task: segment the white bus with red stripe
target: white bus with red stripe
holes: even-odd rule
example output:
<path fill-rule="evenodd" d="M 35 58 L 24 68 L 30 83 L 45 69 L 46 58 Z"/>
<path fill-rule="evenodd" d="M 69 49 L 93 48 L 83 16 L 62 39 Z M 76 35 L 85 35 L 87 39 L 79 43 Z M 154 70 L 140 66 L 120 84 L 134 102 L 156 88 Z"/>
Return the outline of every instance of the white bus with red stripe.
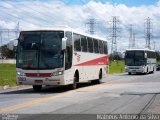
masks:
<path fill-rule="evenodd" d="M 100 82 L 102 78 L 106 78 L 108 71 L 108 66 L 109 62 L 108 53 L 107 40 L 96 37 L 78 32 L 73 31 L 72 29 L 67 28 L 63 28 L 59 28 L 49 29 L 37 30 L 21 31 L 19 36 L 17 50 L 17 59 L 16 63 L 17 71 L 17 84 L 24 85 L 33 85 L 35 91 L 41 90 L 42 85 L 70 85 L 72 89 L 76 88 L 77 83 L 84 82 L 88 82 L 93 80 L 97 82 Z"/>

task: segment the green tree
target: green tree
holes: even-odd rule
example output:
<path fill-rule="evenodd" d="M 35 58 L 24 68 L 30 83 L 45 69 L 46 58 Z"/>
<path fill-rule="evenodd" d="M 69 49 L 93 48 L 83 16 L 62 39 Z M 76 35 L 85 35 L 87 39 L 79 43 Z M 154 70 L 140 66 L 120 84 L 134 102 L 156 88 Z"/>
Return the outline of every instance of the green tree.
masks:
<path fill-rule="evenodd" d="M 8 58 L 15 58 L 16 51 L 16 47 L 15 46 L 13 50 L 8 49 L 7 46 L 8 45 L 5 45 L 1 47 L 2 56 Z"/>
<path fill-rule="evenodd" d="M 156 51 L 157 62 L 158 61 L 160 61 L 160 52 L 158 51 Z"/>

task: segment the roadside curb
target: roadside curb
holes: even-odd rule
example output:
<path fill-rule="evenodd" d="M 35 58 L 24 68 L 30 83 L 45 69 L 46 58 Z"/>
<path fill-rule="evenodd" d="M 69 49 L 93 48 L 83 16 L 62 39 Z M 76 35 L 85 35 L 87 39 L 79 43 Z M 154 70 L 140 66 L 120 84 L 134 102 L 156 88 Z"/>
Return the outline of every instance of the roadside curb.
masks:
<path fill-rule="evenodd" d="M 22 85 L 18 86 L 12 86 L 6 85 L 4 86 L 0 86 L 0 91 L 5 90 L 9 90 L 7 89 L 13 90 L 26 88 L 30 88 L 31 87 Z"/>
<path fill-rule="evenodd" d="M 4 87 L 0 86 L 0 90 L 4 89 L 2 88 Z"/>

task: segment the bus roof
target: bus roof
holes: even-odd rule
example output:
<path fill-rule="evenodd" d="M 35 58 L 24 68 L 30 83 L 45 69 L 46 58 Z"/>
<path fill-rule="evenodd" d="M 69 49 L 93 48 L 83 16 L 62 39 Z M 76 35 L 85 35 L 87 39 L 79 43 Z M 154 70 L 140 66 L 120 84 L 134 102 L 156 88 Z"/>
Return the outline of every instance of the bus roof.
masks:
<path fill-rule="evenodd" d="M 84 32 L 82 31 L 84 30 L 76 29 L 74 30 L 73 28 L 66 26 L 46 26 L 44 27 L 31 29 L 23 30 L 21 30 L 25 32 L 26 30 L 26 32 L 29 31 L 53 31 L 51 30 L 56 31 L 68 31 L 78 34 L 83 35 L 89 37 L 90 37 L 101 40 L 108 42 L 107 41 L 105 38 L 100 37 L 96 35 L 91 35 Z"/>
<path fill-rule="evenodd" d="M 155 50 L 153 50 L 146 48 L 139 48 L 135 49 L 136 48 L 132 49 L 126 49 L 126 51 L 151 51 L 155 52 Z"/>

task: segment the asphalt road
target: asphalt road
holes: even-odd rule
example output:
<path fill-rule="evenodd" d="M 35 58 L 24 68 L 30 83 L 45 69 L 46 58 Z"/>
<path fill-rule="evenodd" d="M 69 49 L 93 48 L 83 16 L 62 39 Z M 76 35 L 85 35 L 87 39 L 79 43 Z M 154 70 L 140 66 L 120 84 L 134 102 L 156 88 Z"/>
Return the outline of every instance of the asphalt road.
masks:
<path fill-rule="evenodd" d="M 107 114 L 134 114 L 138 115 L 149 114 L 160 114 L 160 72 L 155 72 L 154 74 L 142 75 L 135 75 L 121 74 L 109 75 L 107 79 L 104 79 L 102 84 L 93 84 L 87 83 L 79 84 L 78 89 L 74 90 L 69 90 L 68 87 L 59 87 L 53 88 L 55 87 L 44 88 L 40 93 L 36 93 L 30 88 L 18 90 L 4 90 L 0 92 L 0 113 L 2 114 L 1 118 L 7 117 L 5 113 L 16 115 L 18 115 L 19 119 L 29 119 L 27 120 L 35 119 L 42 120 L 46 119 L 55 120 L 53 119 L 60 120 L 68 120 L 72 119 L 73 120 L 76 118 L 76 120 L 87 119 L 99 119 L 96 117 L 102 117 L 96 115 Z M 7 116 L 8 117 L 17 117 L 18 116 Z"/>

